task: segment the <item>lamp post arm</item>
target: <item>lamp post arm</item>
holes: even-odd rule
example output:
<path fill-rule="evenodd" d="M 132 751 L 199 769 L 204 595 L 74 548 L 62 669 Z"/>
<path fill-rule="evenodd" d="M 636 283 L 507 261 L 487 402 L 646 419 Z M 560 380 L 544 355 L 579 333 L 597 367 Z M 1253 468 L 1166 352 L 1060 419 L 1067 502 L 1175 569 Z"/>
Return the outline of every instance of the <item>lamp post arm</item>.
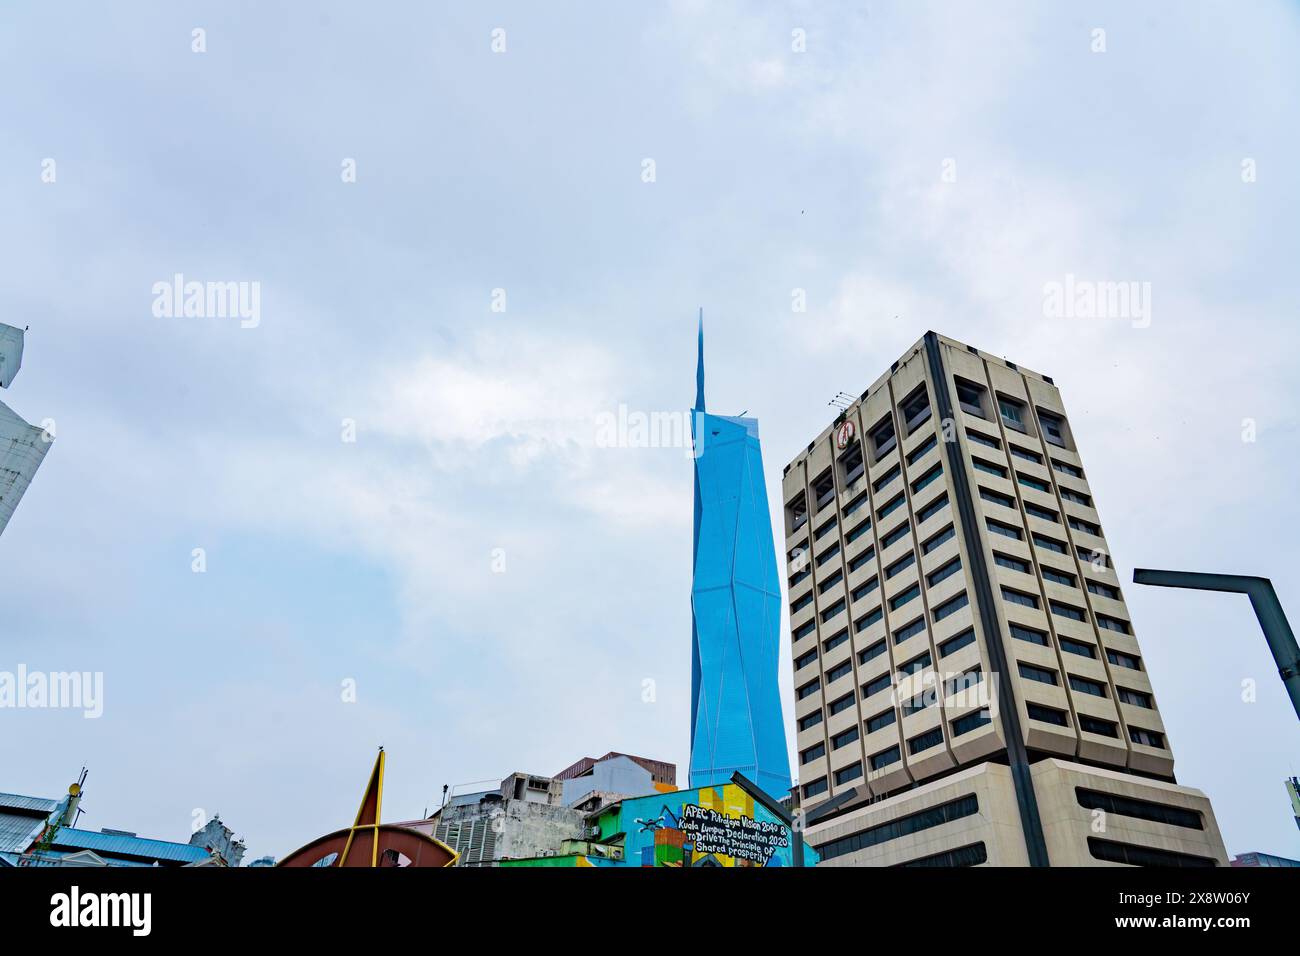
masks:
<path fill-rule="evenodd" d="M 1297 715 L 1300 719 L 1300 651 L 1293 631 L 1286 617 L 1271 581 L 1265 577 L 1147 569 L 1135 569 L 1133 579 L 1135 583 L 1148 585 L 1239 593 L 1245 593 L 1249 598 Z"/>

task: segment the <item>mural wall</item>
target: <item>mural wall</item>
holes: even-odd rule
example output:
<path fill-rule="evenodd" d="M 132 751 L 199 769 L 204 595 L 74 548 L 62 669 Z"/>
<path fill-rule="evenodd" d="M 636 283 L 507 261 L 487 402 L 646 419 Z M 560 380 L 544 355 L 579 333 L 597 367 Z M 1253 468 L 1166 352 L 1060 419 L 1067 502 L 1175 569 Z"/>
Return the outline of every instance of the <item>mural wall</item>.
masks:
<path fill-rule="evenodd" d="M 735 783 L 722 785 L 629 799 L 613 807 L 597 818 L 598 835 L 593 837 L 605 842 L 622 836 L 624 866 L 694 866 L 753 867 L 793 865 L 793 835 L 787 823 Z M 814 864 L 815 852 L 805 846 L 805 866 Z"/>

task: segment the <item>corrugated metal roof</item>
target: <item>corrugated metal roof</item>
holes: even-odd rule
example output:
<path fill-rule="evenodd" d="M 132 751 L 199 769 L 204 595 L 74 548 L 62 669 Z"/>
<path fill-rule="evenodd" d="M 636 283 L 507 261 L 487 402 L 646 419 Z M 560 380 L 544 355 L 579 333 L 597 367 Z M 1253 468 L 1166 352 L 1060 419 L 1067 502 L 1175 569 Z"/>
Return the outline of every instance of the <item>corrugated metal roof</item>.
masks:
<path fill-rule="evenodd" d="M 71 863 L 67 862 L 69 857 L 74 857 L 78 854 L 93 853 L 93 851 L 76 850 L 65 853 L 46 851 L 34 854 L 0 853 L 0 863 L 14 867 L 96 866 L 101 864 L 76 859 Z M 111 857 L 103 860 L 101 865 L 115 867 L 152 867 L 152 862 L 131 861 Z"/>
<path fill-rule="evenodd" d="M 5 793 L 0 793 L 0 808 L 19 810 L 28 810 L 46 815 L 53 811 L 58 805 L 60 801 L 44 798 Z"/>
<path fill-rule="evenodd" d="M 39 816 L 28 814 L 0 811 L 0 852 L 24 852 L 42 831 L 46 818 L 43 814 Z"/>
<path fill-rule="evenodd" d="M 0 324 L 0 387 L 8 388 L 21 366 L 24 343 L 24 330 L 5 324 Z"/>
<path fill-rule="evenodd" d="M 42 429 L 29 424 L 0 401 L 0 532 L 1 534 L 49 449 L 51 442 Z"/>
<path fill-rule="evenodd" d="M 202 861 L 211 855 L 205 848 L 179 843 L 91 831 L 65 827 L 58 830 L 55 836 L 53 846 L 62 851 L 73 849 L 89 849 L 102 856 L 106 854 L 186 863 Z"/>

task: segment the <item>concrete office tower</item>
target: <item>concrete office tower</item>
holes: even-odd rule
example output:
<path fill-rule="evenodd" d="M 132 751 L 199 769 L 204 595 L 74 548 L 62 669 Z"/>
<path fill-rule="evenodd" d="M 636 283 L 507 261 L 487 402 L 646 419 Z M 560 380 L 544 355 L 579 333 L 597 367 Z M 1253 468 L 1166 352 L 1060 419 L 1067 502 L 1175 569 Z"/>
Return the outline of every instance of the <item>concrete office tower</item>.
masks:
<path fill-rule="evenodd" d="M 692 692 L 689 785 L 695 787 L 727 783 L 738 770 L 777 800 L 787 797 L 791 782 L 778 686 L 781 597 L 756 419 L 707 415 L 704 396 L 703 332 L 701 317 L 697 371 L 697 395 L 692 421 L 695 456 L 692 616 Z"/>
<path fill-rule="evenodd" d="M 31 425 L 0 401 L 0 535 L 3 531 L 49 449 L 51 440 L 42 428 Z M 0 323 L 0 387 L 8 388 L 21 367 L 24 343 L 24 330 Z"/>
<path fill-rule="evenodd" d="M 800 789 L 807 838 L 828 865 L 1226 865 L 1228 860 L 1210 804 L 1201 792 L 1175 784 L 1173 757 L 1061 396 L 1052 380 L 930 331 L 786 467 L 783 483 Z"/>

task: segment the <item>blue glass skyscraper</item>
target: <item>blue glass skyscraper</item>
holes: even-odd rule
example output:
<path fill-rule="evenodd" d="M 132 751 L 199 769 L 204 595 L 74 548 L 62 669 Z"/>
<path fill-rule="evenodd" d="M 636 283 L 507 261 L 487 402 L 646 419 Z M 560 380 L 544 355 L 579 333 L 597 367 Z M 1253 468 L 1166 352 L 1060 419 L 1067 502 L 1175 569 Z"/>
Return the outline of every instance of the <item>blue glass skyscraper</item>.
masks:
<path fill-rule="evenodd" d="M 701 316 L 698 347 L 697 394 L 691 427 L 695 446 L 694 547 L 692 601 L 692 693 L 690 787 L 724 782 L 738 770 L 775 798 L 785 797 L 791 784 L 778 684 L 781 597 L 756 419 L 706 414 L 704 392 L 703 331 Z"/>

